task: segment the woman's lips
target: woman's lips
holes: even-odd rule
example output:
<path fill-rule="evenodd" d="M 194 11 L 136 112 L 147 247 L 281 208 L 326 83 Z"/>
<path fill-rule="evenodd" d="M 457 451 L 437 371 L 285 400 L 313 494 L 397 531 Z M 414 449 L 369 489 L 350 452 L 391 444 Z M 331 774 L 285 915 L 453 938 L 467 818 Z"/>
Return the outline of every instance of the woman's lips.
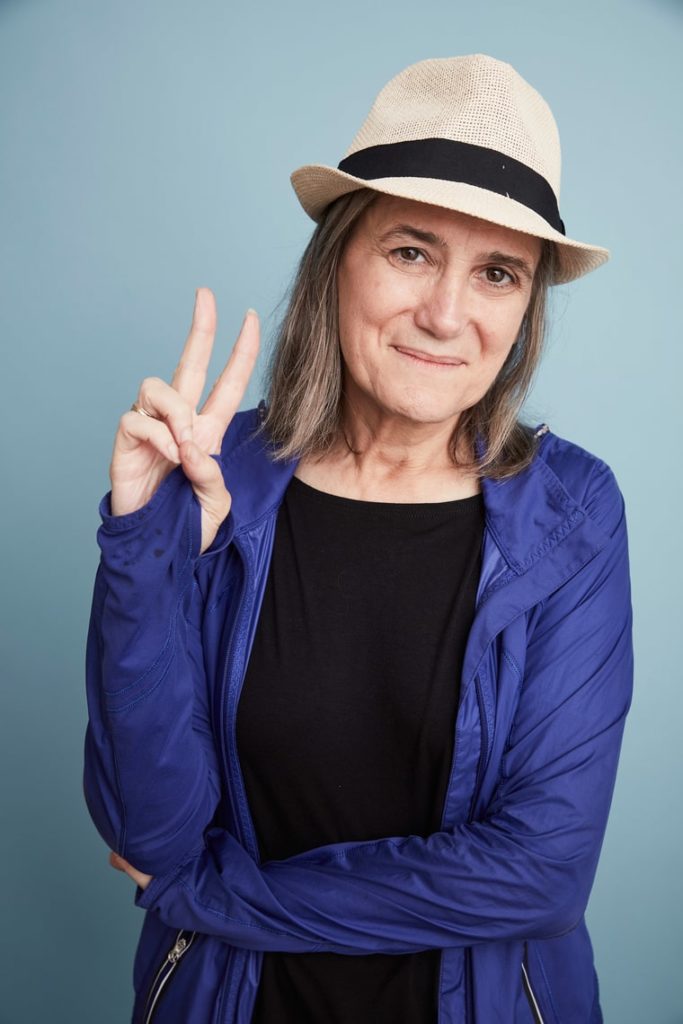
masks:
<path fill-rule="evenodd" d="M 420 351 L 402 347 L 394 346 L 399 353 L 411 359 L 416 362 L 426 365 L 440 367 L 453 367 L 465 365 L 463 361 L 454 357 L 435 357 Z"/>

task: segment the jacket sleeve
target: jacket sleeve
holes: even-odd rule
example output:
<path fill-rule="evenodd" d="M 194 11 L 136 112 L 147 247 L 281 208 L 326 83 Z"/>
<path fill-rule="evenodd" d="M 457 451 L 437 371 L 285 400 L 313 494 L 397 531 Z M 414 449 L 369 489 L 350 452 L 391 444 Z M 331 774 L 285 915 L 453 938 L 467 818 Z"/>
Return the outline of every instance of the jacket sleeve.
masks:
<path fill-rule="evenodd" d="M 219 797 L 219 777 L 210 727 L 200 634 L 201 601 L 193 570 L 199 558 L 208 559 L 229 542 L 233 525 L 230 512 L 210 547 L 199 557 L 201 509 L 189 481 L 179 465 L 166 477 L 146 506 L 118 517 L 111 514 L 111 491 L 102 499 L 99 509 L 102 522 L 96 536 L 101 553 L 94 584 L 86 650 L 86 684 L 88 719 L 85 737 L 83 787 L 89 813 L 106 844 L 145 873 L 166 872 L 187 857 L 211 820 Z"/>
<path fill-rule="evenodd" d="M 629 565 L 623 499 L 608 467 L 595 482 L 587 505 L 610 538 L 588 563 L 548 597 L 530 618 L 527 657 L 518 707 L 501 766 L 498 786 L 483 818 L 428 837 L 393 837 L 376 841 L 327 845 L 279 862 L 255 864 L 233 838 L 221 829 L 210 829 L 185 865 L 136 891 L 135 904 L 153 910 L 167 924 L 217 935 L 239 946 L 260 950 L 333 951 L 349 954 L 398 953 L 500 940 L 547 938 L 569 931 L 581 920 L 588 901 L 609 812 L 625 719 L 631 702 L 633 665 Z"/>

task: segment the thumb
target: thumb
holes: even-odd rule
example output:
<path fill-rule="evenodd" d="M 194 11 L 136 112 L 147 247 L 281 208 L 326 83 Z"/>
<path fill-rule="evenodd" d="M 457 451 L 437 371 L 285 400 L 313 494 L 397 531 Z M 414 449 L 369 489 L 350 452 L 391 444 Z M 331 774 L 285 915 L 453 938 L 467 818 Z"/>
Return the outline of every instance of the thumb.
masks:
<path fill-rule="evenodd" d="M 226 514 L 230 504 L 230 497 L 226 488 L 218 461 L 205 452 L 192 441 L 187 441 L 182 443 L 179 450 L 182 462 L 183 470 L 192 483 L 193 488 L 203 507 L 212 514 L 221 513 Z"/>

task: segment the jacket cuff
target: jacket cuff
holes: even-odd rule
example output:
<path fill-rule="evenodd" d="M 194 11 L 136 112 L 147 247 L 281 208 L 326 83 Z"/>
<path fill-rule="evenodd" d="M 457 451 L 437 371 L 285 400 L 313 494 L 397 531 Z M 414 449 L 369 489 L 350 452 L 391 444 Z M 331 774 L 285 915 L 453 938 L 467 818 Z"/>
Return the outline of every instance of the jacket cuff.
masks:
<path fill-rule="evenodd" d="M 159 875 L 154 876 L 144 891 L 140 886 L 136 886 L 134 902 L 136 906 L 146 910 L 152 908 L 157 899 L 176 882 L 185 867 L 199 856 L 205 849 L 204 838 L 196 845 L 183 860 L 170 870 Z"/>
<path fill-rule="evenodd" d="M 134 905 L 142 909 L 147 910 L 152 908 L 157 898 L 171 886 L 180 872 L 180 868 L 175 869 L 162 875 L 154 876 L 151 881 L 144 890 L 138 885 L 135 890 Z"/>
<path fill-rule="evenodd" d="M 99 512 L 102 524 L 101 528 L 105 533 L 114 534 L 124 532 L 137 526 L 153 516 L 164 504 L 169 497 L 176 494 L 185 483 L 190 483 L 179 464 L 166 476 L 148 502 L 137 510 L 121 515 L 113 515 L 111 509 L 111 488 L 100 501 Z"/>
<path fill-rule="evenodd" d="M 113 515 L 111 511 L 111 488 L 99 502 L 99 513 L 102 524 L 100 530 L 103 535 L 117 536 L 132 530 L 144 524 L 158 513 L 169 499 L 175 498 L 184 487 L 188 490 L 191 501 L 192 531 L 193 545 L 192 558 L 200 561 L 223 550 L 231 543 L 235 530 L 235 522 L 231 509 L 221 524 L 213 541 L 205 551 L 199 554 L 199 546 L 201 542 L 201 506 L 193 490 L 190 482 L 179 464 L 166 476 L 148 502 L 137 510 L 121 515 Z M 220 463 L 220 455 L 211 456 Z"/>

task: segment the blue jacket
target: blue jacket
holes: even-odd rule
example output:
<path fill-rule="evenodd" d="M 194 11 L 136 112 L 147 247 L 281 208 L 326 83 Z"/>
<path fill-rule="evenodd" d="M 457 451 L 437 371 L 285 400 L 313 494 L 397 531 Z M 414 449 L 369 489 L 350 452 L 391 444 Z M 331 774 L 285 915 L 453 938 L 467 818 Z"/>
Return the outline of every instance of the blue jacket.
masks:
<path fill-rule="evenodd" d="M 173 470 L 144 508 L 113 518 L 109 493 L 100 502 L 100 557 L 94 588 L 86 658 L 89 719 L 85 742 L 84 791 L 91 818 L 108 846 L 155 879 L 134 898 L 146 912 L 134 963 L 134 1024 L 249 1024 L 263 951 L 330 951 L 350 955 L 442 949 L 438 1024 L 596 1024 L 602 1020 L 591 945 L 584 918 L 609 812 L 624 724 L 632 694 L 631 602 L 624 499 L 606 463 L 545 429 L 530 467 L 506 481 L 483 480 L 485 527 L 476 610 L 465 653 L 452 770 L 439 833 L 324 846 L 279 862 L 260 863 L 236 747 L 236 710 L 267 575 L 278 508 L 297 461 L 275 464 L 263 441 L 252 436 L 260 414 L 254 409 L 237 414 L 226 433 L 219 461 L 234 502 L 212 545 L 200 556 L 200 506 L 180 466 Z"/>

